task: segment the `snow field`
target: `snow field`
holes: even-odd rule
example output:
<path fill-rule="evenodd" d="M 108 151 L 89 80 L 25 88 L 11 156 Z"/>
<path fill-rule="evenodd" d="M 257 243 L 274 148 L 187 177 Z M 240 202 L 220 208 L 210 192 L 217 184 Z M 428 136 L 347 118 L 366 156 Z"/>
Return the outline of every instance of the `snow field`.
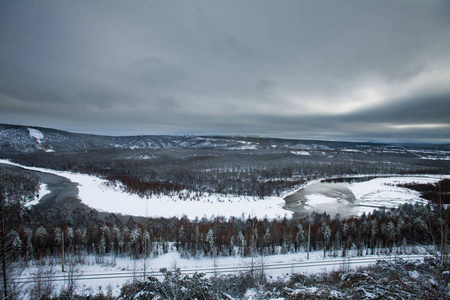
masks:
<path fill-rule="evenodd" d="M 39 149 L 43 149 L 46 152 L 56 152 L 52 149 L 44 149 L 41 144 L 42 144 L 42 140 L 44 139 L 44 134 L 40 131 L 36 129 L 32 128 L 28 128 L 28 129 L 30 136 L 31 137 L 35 139 L 39 146 L 38 147 Z"/>
<path fill-rule="evenodd" d="M 264 271 L 269 279 L 288 278 L 293 272 L 306 274 L 335 271 L 350 267 L 353 268 L 374 263 L 376 259 L 391 259 L 395 257 L 364 256 L 373 260 L 364 260 L 354 256 L 349 259 L 327 257 L 323 259 L 323 251 L 310 252 L 310 259 L 306 260 L 306 252 L 252 258 L 235 256 L 212 258 L 183 258 L 177 251 L 145 260 L 108 256 L 84 256 L 84 263 L 79 265 L 76 292 L 81 295 L 102 292 L 117 296 L 123 284 L 132 279 L 133 274 L 139 274 L 139 278 L 143 278 L 144 264 L 146 264 L 146 272 L 158 272 L 160 268 L 174 269 L 179 267 L 182 272 L 204 272 L 213 277 L 215 270 L 227 269 L 229 273 L 250 270 L 251 265 L 255 265 L 255 272 L 262 269 L 258 266 L 265 265 Z M 270 197 L 263 200 L 246 197 L 230 197 L 222 195 L 201 196 L 198 200 L 181 200 L 176 196 L 153 196 L 148 199 L 124 192 L 120 186 L 115 186 L 100 178 L 93 176 L 52 170 L 41 168 L 26 167 L 1 159 L 0 162 L 32 170 L 49 173 L 64 177 L 78 183 L 79 197 L 88 206 L 104 211 L 141 216 L 168 217 L 185 215 L 191 219 L 206 216 L 234 216 L 249 215 L 261 218 L 278 218 L 291 215 L 291 213 L 283 209 L 284 199 L 277 197 Z M 353 194 L 358 202 L 356 207 L 359 213 L 372 211 L 380 206 L 392 207 L 404 203 L 414 203 L 423 200 L 417 192 L 394 186 L 399 183 L 417 182 L 422 183 L 433 183 L 450 176 L 414 176 L 406 177 L 393 176 L 386 178 L 378 178 L 364 182 L 348 184 L 348 188 Z M 338 201 L 337 197 L 329 197 L 318 193 L 308 195 L 311 206 L 326 206 Z M 38 267 L 31 264 L 22 273 L 22 278 L 32 278 Z M 51 272 L 56 276 L 68 276 L 61 272 L 61 266 L 56 263 Z M 41 185 L 38 202 L 49 191 L 45 185 Z M 56 292 L 67 285 L 67 281 L 55 281 Z M 412 255 L 400 255 L 396 257 L 416 260 L 420 257 Z M 88 279 L 87 274 L 102 274 L 102 276 L 92 276 Z M 105 278 L 104 274 L 110 274 L 109 278 Z"/>
<path fill-rule="evenodd" d="M 420 192 L 396 186 L 397 184 L 414 183 L 424 184 L 429 183 L 436 183 L 444 178 L 448 178 L 448 176 L 409 176 L 405 177 L 399 177 L 377 178 L 371 180 L 367 182 L 355 183 L 349 185 L 350 189 L 355 196 L 360 205 L 359 214 L 360 215 L 364 212 L 368 213 L 379 207 L 393 208 L 406 203 L 413 204 L 417 203 L 426 204 L 428 201 L 420 197 Z"/>
<path fill-rule="evenodd" d="M 74 182 L 78 183 L 79 197 L 81 201 L 90 207 L 101 211 L 135 216 L 152 217 L 180 217 L 184 215 L 191 219 L 206 217 L 221 216 L 228 218 L 232 216 L 238 217 L 242 215 L 263 218 L 273 219 L 287 217 L 292 217 L 293 212 L 283 209 L 285 202 L 283 198 L 273 196 L 262 199 L 250 197 L 215 194 L 180 199 L 177 195 L 170 196 L 162 195 L 154 195 L 148 198 L 126 192 L 120 187 L 98 177 L 94 176 L 63 171 L 57 171 L 49 169 L 23 166 L 0 158 L 0 163 L 13 165 L 27 169 L 54 174 L 60 176 L 65 177 Z M 306 208 L 311 211 L 316 210 L 325 211 L 339 205 L 352 214 L 359 215 L 370 212 L 381 207 L 391 208 L 406 203 L 427 203 L 427 201 L 421 198 L 419 192 L 396 186 L 397 184 L 410 183 L 435 183 L 444 178 L 450 178 L 450 175 L 424 175 L 420 176 L 400 176 L 380 177 L 364 182 L 345 184 L 347 189 L 356 197 L 355 206 L 350 205 L 335 195 L 331 196 L 318 192 L 306 196 L 308 200 Z M 310 188 L 314 185 L 320 185 L 320 180 L 313 180 L 303 187 Z M 41 186 L 40 198 L 48 192 L 45 187 Z M 183 191 L 182 195 L 187 195 L 188 191 Z M 343 184 L 339 184 L 339 190 Z M 32 205 L 38 203 L 33 201 Z"/>
<path fill-rule="evenodd" d="M 44 137 L 43 133 L 40 131 L 36 129 L 32 128 L 28 128 L 29 133 L 32 138 L 37 139 L 35 140 L 39 143 L 37 144 L 41 144 L 42 140 Z"/>
<path fill-rule="evenodd" d="M 104 294 L 108 292 L 115 296 L 120 295 L 120 289 L 124 284 L 134 279 L 144 279 L 144 264 L 146 264 L 146 277 L 151 276 L 159 277 L 161 268 L 172 270 L 179 268 L 182 274 L 205 273 L 207 277 L 218 276 L 225 274 L 236 274 L 250 271 L 252 264 L 255 273 L 261 272 L 261 265 L 264 265 L 264 273 L 269 281 L 276 280 L 287 280 L 291 274 L 297 273 L 304 274 L 311 274 L 354 269 L 372 264 L 381 259 L 392 260 L 396 258 L 401 258 L 407 260 L 422 260 L 426 253 L 426 249 L 416 248 L 414 252 L 419 254 L 412 254 L 410 248 L 409 255 L 386 256 L 370 255 L 362 257 L 356 257 L 356 251 L 349 251 L 349 257 L 329 257 L 323 258 L 323 251 L 311 251 L 309 261 L 305 252 L 275 255 L 263 257 L 244 257 L 236 256 L 212 258 L 208 257 L 196 258 L 183 258 L 176 251 L 156 257 L 145 259 L 136 259 L 121 257 L 105 256 L 101 258 L 91 255 L 84 257 L 85 263 L 77 265 L 76 280 L 76 292 L 80 295 L 85 295 L 97 293 L 101 290 Z M 30 264 L 21 275 L 22 281 L 32 277 L 38 270 L 38 266 Z M 60 260 L 52 265 L 52 274 L 60 278 L 67 277 L 67 272 L 62 274 Z M 67 280 L 54 281 L 57 292 L 67 287 Z"/>
<path fill-rule="evenodd" d="M 428 201 L 420 197 L 420 192 L 397 186 L 398 184 L 413 183 L 423 184 L 432 183 L 436 183 L 445 178 L 450 178 L 448 175 L 422 175 L 420 176 L 397 176 L 381 177 L 362 182 L 354 183 L 322 183 L 318 180 L 313 181 L 305 185 L 304 189 L 311 190 L 317 189 L 318 190 L 323 189 L 323 192 L 317 192 L 306 195 L 307 203 L 306 209 L 310 211 L 328 211 L 330 213 L 340 209 L 343 209 L 356 215 L 360 215 L 372 212 L 376 209 L 383 207 L 388 208 L 393 208 L 406 203 L 413 204 L 417 203 L 426 204 Z M 350 193 L 354 195 L 355 199 L 354 207 L 347 201 L 341 201 L 349 199 L 343 199 L 339 197 L 338 191 L 342 191 L 342 187 L 349 190 Z M 336 192 L 333 196 L 329 196 L 329 192 L 333 190 Z"/>
<path fill-rule="evenodd" d="M 122 188 L 112 185 L 106 180 L 94 176 L 63 171 L 57 171 L 48 169 L 24 166 L 0 159 L 0 163 L 8 164 L 31 170 L 53 174 L 67 178 L 73 182 L 78 183 L 79 197 L 83 203 L 90 207 L 100 211 L 130 215 L 134 216 L 153 217 L 181 217 L 185 215 L 190 219 L 217 216 L 223 216 L 227 218 L 233 216 L 249 215 L 253 217 L 262 218 L 266 217 L 270 219 L 288 217 L 292 217 L 292 212 L 283 209 L 284 201 L 282 197 L 267 197 L 263 199 L 248 197 L 230 196 L 218 194 L 206 195 L 201 196 L 197 199 L 180 200 L 178 196 L 154 195 L 148 198 L 137 195 L 124 192 Z"/>

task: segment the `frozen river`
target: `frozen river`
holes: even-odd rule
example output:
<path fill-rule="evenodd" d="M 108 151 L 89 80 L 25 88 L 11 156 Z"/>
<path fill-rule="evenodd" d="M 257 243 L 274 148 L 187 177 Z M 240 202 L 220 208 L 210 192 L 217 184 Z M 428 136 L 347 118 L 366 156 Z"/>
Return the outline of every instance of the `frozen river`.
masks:
<path fill-rule="evenodd" d="M 38 168 L 22 166 L 0 158 L 0 163 L 20 167 L 38 172 L 42 182 L 46 184 L 51 193 L 39 199 L 39 205 L 43 207 L 50 207 L 54 205 L 86 205 L 99 211 L 113 213 L 136 216 L 163 217 L 186 216 L 191 219 L 216 216 L 230 217 L 250 216 L 260 218 L 278 219 L 285 216 L 301 217 L 309 215 L 313 211 L 320 212 L 326 212 L 333 217 L 337 214 L 346 217 L 370 212 L 381 207 L 396 207 L 404 203 L 427 203 L 418 192 L 397 186 L 404 183 L 435 183 L 444 178 L 450 178 L 448 175 L 382 176 L 361 176 L 337 179 L 331 179 L 312 181 L 284 198 L 272 196 L 261 199 L 250 197 L 213 194 L 204 194 L 198 197 L 189 196 L 189 192 L 185 191 L 186 199 L 180 199 L 179 195 L 154 195 L 150 197 L 141 197 L 135 194 L 126 193 L 123 189 L 101 178 L 89 175 Z"/>
<path fill-rule="evenodd" d="M 437 175 L 418 175 L 413 176 L 363 176 L 335 179 L 331 179 L 312 181 L 293 193 L 284 198 L 286 203 L 284 208 L 293 212 L 295 217 L 301 217 L 309 215 L 313 210 L 320 213 L 326 212 L 333 217 L 338 214 L 343 217 L 347 217 L 371 212 L 376 209 L 383 207 L 389 208 L 398 206 L 405 203 L 427 203 L 427 200 L 421 198 L 418 192 L 398 186 L 399 184 L 410 183 L 435 183 L 444 178 L 449 178 L 449 176 Z"/>
<path fill-rule="evenodd" d="M 283 209 L 284 202 L 283 198 L 274 196 L 261 199 L 252 197 L 205 193 L 199 196 L 187 191 L 169 195 L 153 195 L 149 197 L 141 197 L 136 194 L 126 192 L 121 186 L 98 177 L 89 175 L 34 167 L 28 167 L 5 160 L 0 159 L 0 163 L 38 172 L 42 176 L 47 174 L 47 176 L 56 175 L 60 183 L 68 184 L 60 187 L 52 182 L 41 181 L 48 184 L 51 193 L 38 200 L 38 205 L 47 205 L 51 203 L 64 203 L 62 196 L 68 196 L 83 204 L 100 212 L 146 217 L 162 217 L 169 218 L 186 216 L 191 219 L 206 217 L 223 216 L 227 218 L 232 217 L 250 216 L 260 218 L 277 219 L 292 215 L 291 211 Z M 57 201 L 50 201 L 52 199 Z"/>

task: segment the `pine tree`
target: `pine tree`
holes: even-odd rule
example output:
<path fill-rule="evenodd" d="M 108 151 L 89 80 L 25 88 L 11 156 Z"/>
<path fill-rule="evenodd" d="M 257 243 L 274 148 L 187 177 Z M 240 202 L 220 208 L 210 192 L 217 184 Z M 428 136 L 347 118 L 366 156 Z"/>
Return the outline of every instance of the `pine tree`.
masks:
<path fill-rule="evenodd" d="M 244 256 L 246 244 L 246 241 L 244 236 L 242 232 L 243 231 L 239 231 L 238 236 L 239 245 L 240 249 L 240 255 L 243 256 Z"/>
<path fill-rule="evenodd" d="M 390 250 L 392 253 L 392 247 L 395 247 L 395 226 L 393 222 L 391 221 L 390 220 L 386 227 L 386 233 L 389 240 L 392 241 L 392 244 L 390 244 Z"/>
<path fill-rule="evenodd" d="M 73 228 L 69 227 L 68 226 L 66 234 L 66 238 L 68 243 L 68 250 L 71 252 L 73 252 L 74 236 L 74 232 Z"/>
<path fill-rule="evenodd" d="M 305 232 L 303 228 L 302 224 L 299 223 L 297 226 L 298 231 L 297 232 L 296 237 L 296 241 L 299 245 L 300 246 L 304 242 L 305 238 Z"/>
<path fill-rule="evenodd" d="M 100 241 L 98 245 L 99 251 L 100 256 L 103 256 L 105 254 L 106 248 L 106 239 L 103 233 L 102 233 Z"/>
<path fill-rule="evenodd" d="M 323 238 L 323 247 L 324 257 L 325 259 L 327 249 L 331 238 L 331 230 L 328 224 L 326 223 L 322 223 L 321 228 L 320 230 Z"/>
<path fill-rule="evenodd" d="M 133 246 L 133 256 L 136 257 L 138 256 L 140 248 L 140 240 L 141 232 L 139 227 L 135 227 L 131 232 L 130 236 L 130 240 Z"/>
<path fill-rule="evenodd" d="M 206 237 L 206 241 L 208 244 L 208 249 L 211 255 L 214 255 L 214 233 L 211 227 L 208 232 Z"/>

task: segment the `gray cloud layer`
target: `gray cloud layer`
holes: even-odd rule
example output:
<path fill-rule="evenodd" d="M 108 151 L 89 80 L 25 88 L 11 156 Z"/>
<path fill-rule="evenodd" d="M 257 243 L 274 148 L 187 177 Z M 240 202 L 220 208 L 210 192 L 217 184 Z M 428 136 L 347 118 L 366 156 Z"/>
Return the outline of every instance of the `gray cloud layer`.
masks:
<path fill-rule="evenodd" d="M 196 1 L 19 1 L 0 1 L 0 122 L 46 126 L 82 132 L 113 134 L 206 134 L 210 133 L 267 135 L 280 137 L 355 140 L 373 140 L 450 141 L 450 1 L 358 1 Z"/>

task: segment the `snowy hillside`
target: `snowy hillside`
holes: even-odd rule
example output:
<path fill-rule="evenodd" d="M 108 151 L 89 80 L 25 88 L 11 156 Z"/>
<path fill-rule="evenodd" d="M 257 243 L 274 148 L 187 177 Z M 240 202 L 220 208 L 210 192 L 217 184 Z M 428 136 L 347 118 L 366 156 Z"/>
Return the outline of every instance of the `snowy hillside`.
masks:
<path fill-rule="evenodd" d="M 229 136 L 151 136 L 147 135 L 114 137 L 110 136 L 102 136 L 83 134 L 78 134 L 45 128 L 10 125 L 0 125 L 0 151 L 5 152 L 23 152 L 28 153 L 41 150 L 48 151 L 73 151 L 103 149 L 176 149 L 182 148 L 199 149 L 253 150 L 270 149 L 284 149 L 282 148 L 301 150 L 328 150 L 334 148 L 343 146 L 337 143 L 323 142 L 299 141 L 293 140 L 273 139 L 253 137 Z"/>
<path fill-rule="evenodd" d="M 38 151 L 55 152 L 71 152 L 104 149 L 213 149 L 236 150 L 291 150 L 293 154 L 300 155 L 325 155 L 330 151 L 337 151 L 370 154 L 376 152 L 403 153 L 410 152 L 414 155 L 426 159 L 446 159 L 450 157 L 450 146 L 426 146 L 427 151 L 407 149 L 401 146 L 397 146 L 369 143 L 360 143 L 282 139 L 238 136 L 224 136 L 220 135 L 202 136 L 156 136 L 150 135 L 128 136 L 105 136 L 73 133 L 54 129 L 26 126 L 0 124 L 0 152 L 7 153 L 30 153 Z"/>

